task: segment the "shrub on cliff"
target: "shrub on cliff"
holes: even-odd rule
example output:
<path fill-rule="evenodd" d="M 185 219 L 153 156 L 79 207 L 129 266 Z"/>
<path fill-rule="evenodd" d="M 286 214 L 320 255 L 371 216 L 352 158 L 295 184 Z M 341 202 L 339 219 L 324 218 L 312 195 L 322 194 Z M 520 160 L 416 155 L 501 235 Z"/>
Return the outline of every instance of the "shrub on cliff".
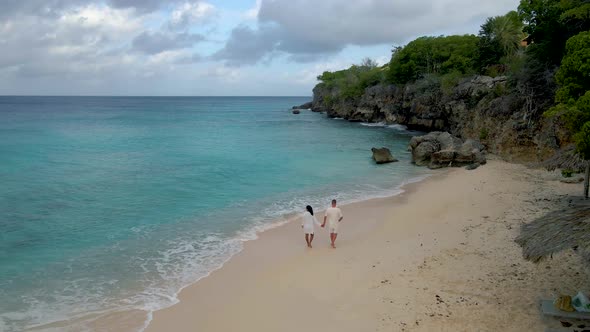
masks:
<path fill-rule="evenodd" d="M 381 83 L 384 79 L 384 68 L 377 65 L 377 63 L 372 60 L 367 58 L 359 65 L 354 65 L 347 69 L 334 72 L 327 71 L 318 76 L 317 79 L 327 88 L 336 92 L 336 98 L 353 98 L 360 97 L 364 92 L 366 88 Z"/>
<path fill-rule="evenodd" d="M 471 35 L 453 36 L 427 37 L 421 37 L 409 43 L 404 47 L 398 47 L 394 49 L 387 74 L 387 80 L 393 83 L 404 84 L 421 78 L 429 74 L 443 75 L 454 72 L 458 72 L 464 75 L 475 72 L 475 59 L 477 52 L 478 37 Z"/>

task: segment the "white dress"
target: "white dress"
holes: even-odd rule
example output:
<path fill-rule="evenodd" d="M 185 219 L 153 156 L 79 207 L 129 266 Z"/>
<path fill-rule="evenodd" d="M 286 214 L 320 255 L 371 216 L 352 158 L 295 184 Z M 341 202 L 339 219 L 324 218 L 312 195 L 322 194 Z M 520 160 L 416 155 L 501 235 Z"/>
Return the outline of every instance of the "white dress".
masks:
<path fill-rule="evenodd" d="M 314 234 L 314 224 L 318 226 L 322 226 L 321 225 L 314 216 L 313 216 L 307 211 L 303 214 L 302 218 L 302 222 L 303 230 L 305 234 Z"/>

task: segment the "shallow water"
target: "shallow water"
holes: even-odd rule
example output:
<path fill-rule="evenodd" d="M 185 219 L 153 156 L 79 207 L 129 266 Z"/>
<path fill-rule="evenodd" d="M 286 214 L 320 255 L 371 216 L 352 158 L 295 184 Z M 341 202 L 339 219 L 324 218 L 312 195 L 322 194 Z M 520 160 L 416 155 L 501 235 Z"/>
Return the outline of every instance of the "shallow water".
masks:
<path fill-rule="evenodd" d="M 205 275 L 241 249 L 243 241 L 254 238 L 257 231 L 272 227 L 291 214 L 302 211 L 306 203 L 322 210 L 333 197 L 343 202 L 395 194 L 403 181 L 425 175 L 425 170 L 411 166 L 406 148 L 411 134 L 399 126 L 370 126 L 328 119 L 324 115 L 307 111 L 293 116 L 289 107 L 308 101 L 310 97 L 200 97 L 196 98 L 60 97 L 0 97 L 0 287 L 0 330 L 18 331 L 24 328 L 111 310 L 137 308 L 153 310 L 172 304 L 179 289 Z M 377 166 L 372 162 L 370 148 L 374 146 L 388 146 L 401 162 Z"/>

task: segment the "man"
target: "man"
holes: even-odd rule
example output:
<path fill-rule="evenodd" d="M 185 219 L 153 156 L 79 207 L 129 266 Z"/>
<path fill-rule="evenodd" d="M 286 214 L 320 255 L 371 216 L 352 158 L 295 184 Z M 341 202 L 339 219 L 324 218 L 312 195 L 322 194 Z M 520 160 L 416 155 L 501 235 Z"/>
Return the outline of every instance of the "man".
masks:
<path fill-rule="evenodd" d="M 337 237 L 338 231 L 338 224 L 343 218 L 342 212 L 341 212 L 340 208 L 336 207 L 337 202 L 334 198 L 331 203 L 331 207 L 326 210 L 323 223 L 320 227 L 325 227 L 326 222 L 327 220 L 330 234 L 331 244 L 332 248 L 336 248 L 335 243 Z"/>

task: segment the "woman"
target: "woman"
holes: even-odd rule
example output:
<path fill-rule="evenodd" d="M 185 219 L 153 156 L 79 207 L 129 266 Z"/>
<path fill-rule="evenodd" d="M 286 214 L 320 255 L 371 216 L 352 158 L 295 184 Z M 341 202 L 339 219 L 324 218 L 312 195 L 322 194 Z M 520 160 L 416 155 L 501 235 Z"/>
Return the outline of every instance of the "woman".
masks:
<path fill-rule="evenodd" d="M 320 227 L 320 224 L 315 217 L 313 210 L 311 206 L 307 205 L 306 208 L 307 211 L 304 214 L 302 218 L 302 226 L 305 236 L 308 248 L 312 248 L 312 243 L 314 236 L 314 224 Z"/>

